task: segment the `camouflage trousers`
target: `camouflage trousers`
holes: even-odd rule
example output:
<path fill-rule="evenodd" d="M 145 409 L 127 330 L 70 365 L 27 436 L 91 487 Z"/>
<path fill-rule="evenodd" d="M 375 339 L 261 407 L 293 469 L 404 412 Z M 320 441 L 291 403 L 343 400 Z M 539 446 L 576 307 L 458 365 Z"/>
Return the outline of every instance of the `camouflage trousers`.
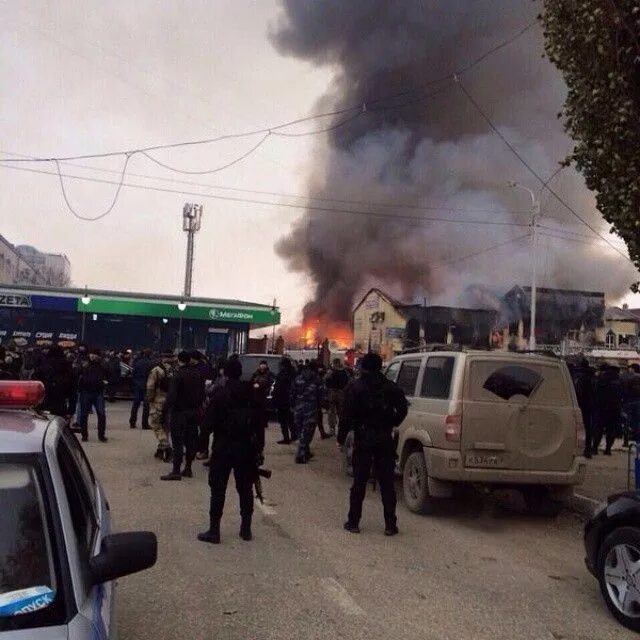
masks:
<path fill-rule="evenodd" d="M 158 442 L 158 449 L 166 449 L 170 447 L 168 434 L 164 423 L 163 422 L 163 415 L 164 401 L 160 402 L 152 402 L 150 405 L 149 424 Z"/>
<path fill-rule="evenodd" d="M 311 417 L 306 412 L 296 412 L 294 415 L 294 424 L 295 432 L 298 438 L 298 446 L 296 456 L 299 457 L 306 457 L 310 451 L 310 444 L 315 434 L 316 426 L 315 416 Z"/>

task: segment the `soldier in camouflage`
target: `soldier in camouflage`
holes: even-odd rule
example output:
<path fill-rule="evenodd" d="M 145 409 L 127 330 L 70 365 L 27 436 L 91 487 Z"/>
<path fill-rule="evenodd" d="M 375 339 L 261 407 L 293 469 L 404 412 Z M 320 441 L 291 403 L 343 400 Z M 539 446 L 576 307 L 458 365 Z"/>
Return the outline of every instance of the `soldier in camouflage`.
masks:
<path fill-rule="evenodd" d="M 298 447 L 295 459 L 295 463 L 304 464 L 314 456 L 310 450 L 310 444 L 313 438 L 317 424 L 321 387 L 321 383 L 313 366 L 307 364 L 295 379 L 291 388 L 291 404 L 294 415 L 294 426 L 298 439 Z"/>
<path fill-rule="evenodd" d="M 146 399 L 149 403 L 150 407 L 149 423 L 158 441 L 155 457 L 167 462 L 172 460 L 172 452 L 167 431 L 168 417 L 165 410 L 165 405 L 171 379 L 174 373 L 174 355 L 170 351 L 162 355 L 161 361 L 152 368 L 147 379 L 146 392 Z"/>

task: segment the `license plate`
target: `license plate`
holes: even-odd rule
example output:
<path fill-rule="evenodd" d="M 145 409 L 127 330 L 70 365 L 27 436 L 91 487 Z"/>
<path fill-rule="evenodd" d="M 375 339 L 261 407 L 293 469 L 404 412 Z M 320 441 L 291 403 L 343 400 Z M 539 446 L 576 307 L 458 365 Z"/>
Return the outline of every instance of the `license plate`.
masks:
<path fill-rule="evenodd" d="M 465 459 L 465 467 L 499 468 L 504 466 L 504 456 L 492 454 L 466 454 Z"/>

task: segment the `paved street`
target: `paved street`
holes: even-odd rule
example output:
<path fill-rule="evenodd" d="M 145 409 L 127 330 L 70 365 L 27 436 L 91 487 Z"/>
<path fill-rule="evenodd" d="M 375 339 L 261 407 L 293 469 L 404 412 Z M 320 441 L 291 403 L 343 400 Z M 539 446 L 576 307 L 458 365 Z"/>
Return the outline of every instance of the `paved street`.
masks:
<path fill-rule="evenodd" d="M 349 480 L 343 475 L 333 440 L 315 443 L 316 458 L 307 466 L 294 465 L 290 448 L 276 445 L 277 429 L 269 428 L 266 461 L 275 474 L 264 486 L 268 505 L 256 510 L 253 543 L 242 542 L 238 537 L 239 520 L 235 490 L 231 481 L 222 529 L 223 545 L 214 546 L 196 542 L 195 535 L 207 525 L 208 493 L 205 470 L 196 462 L 194 479 L 162 484 L 158 478 L 168 467 L 151 456 L 155 448 L 152 431 L 130 430 L 127 424 L 127 404 L 108 405 L 108 444 L 98 444 L 93 422 L 86 450 L 108 494 L 117 530 L 152 529 L 159 537 L 159 560 L 153 570 L 121 580 L 118 595 L 120 636 L 122 640 L 167 639 L 329 639 L 447 638 L 600 639 L 625 637 L 626 632 L 611 619 L 602 602 L 596 584 L 584 567 L 581 539 L 582 523 L 575 514 L 563 513 L 557 520 L 537 519 L 496 507 L 495 503 L 470 497 L 430 517 L 413 515 L 399 504 L 400 536 L 384 538 L 379 494 L 368 494 L 360 536 L 342 531 Z"/>

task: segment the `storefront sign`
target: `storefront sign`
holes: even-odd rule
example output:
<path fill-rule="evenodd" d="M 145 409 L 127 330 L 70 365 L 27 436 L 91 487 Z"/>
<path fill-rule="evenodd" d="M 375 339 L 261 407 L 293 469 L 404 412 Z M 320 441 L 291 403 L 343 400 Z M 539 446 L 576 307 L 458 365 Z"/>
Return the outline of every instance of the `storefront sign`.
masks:
<path fill-rule="evenodd" d="M 12 294 L 0 293 L 0 306 L 12 307 L 25 308 L 31 308 L 31 297 L 26 295 L 20 295 Z"/>
<path fill-rule="evenodd" d="M 78 312 L 147 316 L 162 318 L 178 318 L 208 320 L 208 321 L 271 325 L 280 323 L 280 312 L 276 309 L 267 308 L 215 307 L 205 306 L 201 304 L 187 302 L 184 311 L 179 310 L 177 304 L 169 304 L 161 302 L 129 300 L 118 300 L 94 297 L 92 296 L 88 304 L 83 304 L 80 298 L 77 303 Z"/>
<path fill-rule="evenodd" d="M 405 331 L 404 328 L 394 327 L 387 327 L 386 330 L 386 337 L 393 339 L 403 339 Z"/>

